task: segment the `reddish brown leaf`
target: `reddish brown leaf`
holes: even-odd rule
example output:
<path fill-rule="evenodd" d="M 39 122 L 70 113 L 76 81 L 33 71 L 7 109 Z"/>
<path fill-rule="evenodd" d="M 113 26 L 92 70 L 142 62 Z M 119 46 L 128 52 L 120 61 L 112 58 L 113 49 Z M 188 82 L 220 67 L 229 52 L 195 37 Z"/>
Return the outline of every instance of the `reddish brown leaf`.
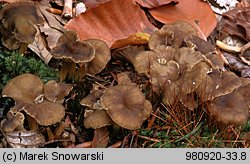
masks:
<path fill-rule="evenodd" d="M 95 8 L 90 9 L 73 19 L 68 22 L 65 27 L 70 30 L 74 31 L 78 34 L 80 39 L 83 40 L 92 38 L 96 38 L 104 41 L 111 47 L 114 42 L 121 39 L 124 39 L 133 34 L 140 32 L 152 33 L 155 28 L 148 20 L 144 13 L 136 3 L 132 0 L 118 0 L 120 1 L 115 0 L 102 4 Z"/>
<path fill-rule="evenodd" d="M 96 7 L 101 4 L 111 1 L 112 0 L 83 0 L 84 4 L 89 8 L 93 8 Z"/>
<path fill-rule="evenodd" d="M 198 0 L 179 0 L 179 3 L 176 5 L 166 5 L 156 8 L 150 10 L 150 12 L 154 18 L 163 23 L 171 23 L 180 20 L 188 22 L 194 26 L 197 30 L 199 36 L 205 40 L 210 34 L 216 26 L 217 21 L 214 13 L 211 9 L 209 5 L 205 2 Z"/>
<path fill-rule="evenodd" d="M 243 7 L 245 8 L 234 9 L 227 12 L 223 14 L 223 19 L 224 19 L 222 27 L 222 32 L 225 32 L 231 35 L 234 35 L 241 38 L 242 39 L 248 41 L 250 40 L 250 29 L 249 31 L 250 23 L 249 19 L 250 11 L 250 7 Z"/>
<path fill-rule="evenodd" d="M 94 136 L 92 144 L 92 148 L 103 148 L 107 147 L 107 146 L 109 139 L 109 132 L 107 127 L 103 127 L 101 128 L 95 129 L 94 134 Z"/>
<path fill-rule="evenodd" d="M 137 2 L 142 6 L 148 8 L 153 8 L 157 7 L 171 3 L 176 4 L 180 1 L 178 0 L 134 0 Z"/>

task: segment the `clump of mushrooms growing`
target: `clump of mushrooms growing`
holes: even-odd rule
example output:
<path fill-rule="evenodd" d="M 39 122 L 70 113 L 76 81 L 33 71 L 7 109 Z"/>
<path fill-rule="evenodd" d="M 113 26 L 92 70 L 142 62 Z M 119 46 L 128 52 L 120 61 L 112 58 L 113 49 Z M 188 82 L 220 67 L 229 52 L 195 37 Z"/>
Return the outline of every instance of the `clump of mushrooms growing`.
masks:
<path fill-rule="evenodd" d="M 18 3 L 13 3 L 5 5 L 3 8 L 0 13 L 0 18 L 2 22 L 0 26 L 0 31 L 3 36 L 2 38 L 2 42 L 4 46 L 11 50 L 20 49 L 20 52 L 23 53 L 26 51 L 28 44 L 33 43 L 36 35 L 37 31 L 36 25 L 42 25 L 44 21 L 42 17 L 37 13 L 37 9 L 35 4 L 32 2 L 16 2 Z"/>
<path fill-rule="evenodd" d="M 37 131 L 37 125 L 48 126 L 56 123 L 61 121 L 65 114 L 65 109 L 62 104 L 65 96 L 68 95 L 72 88 L 72 86 L 68 84 L 64 84 L 53 81 L 49 81 L 45 84 L 38 76 L 31 74 L 27 73 L 15 77 L 9 81 L 3 89 L 2 94 L 3 97 L 7 96 L 13 98 L 15 101 L 15 106 L 10 109 L 7 114 L 7 117 L 1 121 L 1 127 L 4 132 L 7 133 L 18 131 L 24 132 L 29 131 Z M 24 127 L 24 121 L 26 118 L 30 127 Z"/>
<path fill-rule="evenodd" d="M 242 80 L 237 75 L 230 71 L 226 71 L 224 67 L 224 60 L 215 52 L 215 47 L 198 37 L 194 28 L 186 22 L 176 22 L 174 23 L 164 25 L 161 29 L 154 32 L 149 39 L 148 45 L 150 50 L 143 50 L 135 51 L 134 55 L 128 55 L 125 58 L 131 62 L 138 73 L 143 73 L 149 78 L 154 92 L 158 94 L 163 94 L 162 103 L 171 108 L 174 104 L 182 104 L 183 110 L 194 110 L 200 105 L 207 104 L 207 110 L 217 121 L 226 124 L 245 124 L 249 118 L 249 101 L 246 97 L 246 92 L 243 93 L 242 87 L 246 89 L 249 83 L 243 85 Z M 116 95 L 115 91 L 109 91 L 108 89 L 107 93 Z M 124 56 L 124 49 L 119 51 L 122 56 Z M 103 106 L 108 106 L 111 104 L 103 102 Z M 107 100 L 102 98 L 101 98 L 101 100 Z"/>
<path fill-rule="evenodd" d="M 139 129 L 143 123 L 150 115 L 152 111 L 152 106 L 150 101 L 146 100 L 145 97 L 136 84 L 132 83 L 129 78 L 125 73 L 120 73 L 124 75 L 118 75 L 118 85 L 112 86 L 108 88 L 101 93 L 98 91 L 94 91 L 89 95 L 81 100 L 81 104 L 88 107 L 92 111 L 85 111 L 85 115 L 84 126 L 87 128 L 91 127 L 94 128 L 98 128 L 116 123 L 118 125 L 126 129 L 133 130 Z"/>
<path fill-rule="evenodd" d="M 94 75 L 101 72 L 105 67 L 111 57 L 109 48 L 106 43 L 100 40 L 96 39 L 91 39 L 80 41 L 76 33 L 72 31 L 66 31 L 58 40 L 57 46 L 52 49 L 51 53 L 54 58 L 63 60 L 61 69 L 60 70 L 60 80 L 63 81 L 67 77 L 70 79 L 81 80 L 85 74 Z"/>

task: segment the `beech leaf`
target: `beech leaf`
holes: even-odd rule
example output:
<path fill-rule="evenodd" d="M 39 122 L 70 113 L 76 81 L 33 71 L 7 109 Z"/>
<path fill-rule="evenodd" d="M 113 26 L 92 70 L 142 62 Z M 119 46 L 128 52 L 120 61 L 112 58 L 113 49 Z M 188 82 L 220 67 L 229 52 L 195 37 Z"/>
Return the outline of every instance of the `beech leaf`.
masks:
<path fill-rule="evenodd" d="M 134 0 L 137 2 L 142 6 L 148 8 L 153 8 L 168 4 L 172 3 L 175 4 L 176 4 L 180 1 L 178 0 Z"/>
<path fill-rule="evenodd" d="M 70 20 L 65 26 L 66 29 L 71 30 L 76 32 L 81 40 L 89 39 L 94 38 L 102 40 L 106 42 L 110 48 L 114 42 L 118 40 L 124 39 L 133 34 L 141 32 L 145 32 L 151 34 L 155 28 L 149 21 L 146 16 L 144 12 L 140 8 L 133 0 L 120 0 L 118 1 L 112 1 L 102 4 L 95 8 L 90 9 L 76 17 Z"/>
<path fill-rule="evenodd" d="M 101 127 L 103 128 L 99 128 L 94 131 L 94 136 L 92 144 L 92 148 L 103 148 L 107 147 L 107 146 L 109 139 L 109 132 L 107 127 Z"/>
<path fill-rule="evenodd" d="M 214 12 L 213 12 L 208 3 L 198 0 L 179 0 L 179 3 L 176 5 L 170 5 L 172 4 L 161 6 L 157 8 L 150 9 L 149 11 L 154 18 L 159 21 L 163 23 L 171 23 L 176 21 L 179 20 L 185 21 L 189 23 L 195 27 L 198 33 L 199 37 L 200 37 L 205 40 L 210 34 L 216 26 L 217 22 Z"/>

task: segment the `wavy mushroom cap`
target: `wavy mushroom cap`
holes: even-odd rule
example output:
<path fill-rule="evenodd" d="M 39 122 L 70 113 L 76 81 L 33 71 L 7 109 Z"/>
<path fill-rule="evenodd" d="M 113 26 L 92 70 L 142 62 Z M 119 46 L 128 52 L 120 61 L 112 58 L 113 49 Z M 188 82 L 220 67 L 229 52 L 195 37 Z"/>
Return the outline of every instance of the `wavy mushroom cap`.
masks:
<path fill-rule="evenodd" d="M 119 86 L 119 85 L 115 86 L 107 89 L 101 97 L 100 100 L 103 107 L 107 112 L 113 121 L 120 126 L 127 129 L 134 130 L 140 128 L 143 122 L 148 115 L 149 111 L 152 111 L 152 107 L 151 103 L 147 102 L 143 94 L 137 87 L 129 85 L 128 86 L 124 85 Z M 145 107 L 145 103 L 147 103 L 148 108 L 146 110 Z"/>
<path fill-rule="evenodd" d="M 86 106 L 90 108 L 93 108 L 94 105 L 100 98 L 103 93 L 103 92 L 99 90 L 95 90 L 81 100 L 80 103 L 82 106 Z"/>
<path fill-rule="evenodd" d="M 84 42 L 79 41 L 79 39 L 76 33 L 72 31 L 66 31 L 58 40 L 57 46 L 52 49 L 51 52 L 52 57 L 56 58 L 57 59 L 67 59 L 71 60 L 76 63 L 80 63 L 89 62 L 94 58 L 95 50 L 94 48 L 91 44 Z"/>
<path fill-rule="evenodd" d="M 95 129 L 110 125 L 114 124 L 113 123 L 112 119 L 109 116 L 105 110 L 93 110 L 93 112 L 87 112 L 89 113 L 85 115 L 84 122 L 84 127 L 87 128 L 91 128 Z"/>
<path fill-rule="evenodd" d="M 168 46 L 172 46 L 174 48 L 179 48 L 182 44 L 184 40 L 187 35 L 197 35 L 197 33 L 193 26 L 188 23 L 180 21 L 177 21 L 177 22 L 164 25 L 161 29 L 154 32 L 151 36 L 148 43 L 150 48 L 150 49 L 154 49 L 160 45 Z"/>
<path fill-rule="evenodd" d="M 47 82 L 44 86 L 44 97 L 48 100 L 52 102 L 56 102 L 63 103 L 64 99 L 64 97 L 68 95 L 69 93 L 73 88 L 73 86 L 69 84 L 67 84 L 60 82 L 56 82 L 55 80 L 51 80 Z"/>
<path fill-rule="evenodd" d="M 38 96 L 43 95 L 43 88 L 44 84 L 42 80 L 39 77 L 32 74 L 27 73 L 25 74 L 19 75 L 8 81 L 8 82 L 4 88 L 3 87 L 2 95 L 5 96 L 11 97 L 16 100 L 21 100 L 25 102 L 33 102 Z"/>
<path fill-rule="evenodd" d="M 88 43 L 94 47 L 95 51 L 94 58 L 90 61 L 86 63 L 85 62 L 86 73 L 92 75 L 98 74 L 99 73 L 104 69 L 106 65 L 109 61 L 111 58 L 111 54 L 110 49 L 106 43 L 104 41 L 96 39 L 87 39 L 89 40 L 84 40 L 84 42 Z"/>
<path fill-rule="evenodd" d="M 199 86 L 197 90 L 197 94 L 203 101 L 210 100 L 211 100 L 217 97 L 225 95 L 230 93 L 234 90 L 240 87 L 241 83 L 241 81 L 239 77 L 232 72 L 228 71 L 224 72 L 216 71 L 218 70 L 214 70 L 210 73 L 209 73 L 204 81 L 204 83 Z"/>

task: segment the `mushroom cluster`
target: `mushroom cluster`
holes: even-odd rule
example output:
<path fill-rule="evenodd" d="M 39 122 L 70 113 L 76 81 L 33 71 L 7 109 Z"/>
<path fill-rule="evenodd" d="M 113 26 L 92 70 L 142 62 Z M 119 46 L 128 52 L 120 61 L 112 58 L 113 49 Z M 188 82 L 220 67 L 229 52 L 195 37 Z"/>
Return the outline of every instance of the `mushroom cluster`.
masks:
<path fill-rule="evenodd" d="M 2 120 L 1 124 L 1 128 L 2 128 L 4 132 L 9 132 L 18 130 L 25 131 L 24 124 L 24 120 L 26 117 L 29 123 L 35 123 L 44 126 L 48 126 L 56 123 L 62 120 L 65 114 L 65 110 L 62 104 L 65 96 L 68 95 L 72 88 L 72 86 L 67 84 L 58 83 L 55 81 L 50 81 L 45 84 L 43 82 L 38 76 L 31 74 L 27 73 L 17 76 L 10 80 L 4 88 L 2 92 L 2 97 L 7 96 L 13 98 L 15 101 L 15 106 L 8 111 L 6 118 Z M 30 124 L 30 128 L 32 131 L 32 124 Z"/>
<path fill-rule="evenodd" d="M 182 104 L 183 108 L 193 110 L 204 103 L 207 104 L 209 113 L 215 117 L 217 121 L 227 124 L 244 124 L 249 118 L 249 107 L 247 93 L 243 91 L 249 86 L 248 79 L 244 79 L 244 85 L 242 79 L 232 72 L 225 70 L 223 59 L 215 52 L 215 47 L 198 37 L 196 31 L 190 24 L 183 22 L 176 22 L 171 24 L 167 24 L 152 34 L 148 42 L 149 50 L 140 51 L 128 56 L 136 71 L 140 73 L 144 73 L 150 80 L 154 92 L 158 94 L 163 93 L 163 97 L 162 102 L 166 105 L 170 107 L 177 103 Z"/>
<path fill-rule="evenodd" d="M 2 38 L 2 42 L 4 46 L 11 50 L 19 49 L 20 47 L 20 53 L 24 53 L 27 48 L 28 44 L 33 43 L 36 35 L 37 31 L 36 25 L 41 25 L 44 23 L 44 19 L 37 13 L 37 9 L 35 4 L 32 2 L 16 2 L 18 3 L 13 3 L 5 5 L 3 8 L 0 13 L 0 21 L 1 19 L 2 23 L 0 26 L 0 31 L 3 36 Z"/>
<path fill-rule="evenodd" d="M 118 85 L 112 86 L 108 88 L 102 92 L 98 90 L 94 90 L 91 94 L 81 100 L 81 105 L 88 107 L 85 113 L 84 126 L 87 128 L 94 128 L 94 129 L 113 124 L 115 123 L 121 127 L 131 130 L 139 129 L 143 123 L 150 115 L 152 111 L 152 106 L 150 101 L 146 100 L 144 95 L 136 85 L 130 81 L 128 76 L 124 73 L 120 73 L 123 75 L 118 75 Z"/>
<path fill-rule="evenodd" d="M 60 80 L 63 81 L 67 77 L 70 79 L 81 80 L 83 76 L 87 74 L 90 75 L 94 75 L 100 73 L 105 67 L 111 57 L 109 48 L 107 44 L 103 41 L 96 39 L 91 39 L 80 41 L 76 33 L 72 31 L 66 31 L 58 40 L 57 46 L 51 50 L 51 54 L 54 58 L 63 60 L 61 69 L 60 70 Z"/>

